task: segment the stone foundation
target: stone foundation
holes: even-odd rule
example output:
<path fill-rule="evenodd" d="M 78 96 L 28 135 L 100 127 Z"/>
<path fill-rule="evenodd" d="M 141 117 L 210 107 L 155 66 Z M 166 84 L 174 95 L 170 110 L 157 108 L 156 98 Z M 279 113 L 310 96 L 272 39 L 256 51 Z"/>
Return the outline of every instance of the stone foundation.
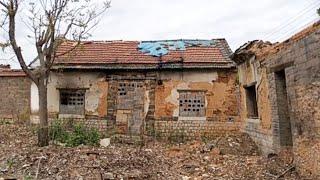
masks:
<path fill-rule="evenodd" d="M 273 138 L 271 134 L 267 134 L 269 133 L 263 131 L 259 128 L 260 124 L 259 120 L 247 120 L 246 124 L 245 122 L 245 127 L 243 128 L 243 132 L 247 133 L 257 145 L 262 153 L 265 154 L 273 153 Z"/>
<path fill-rule="evenodd" d="M 191 138 L 213 137 L 220 136 L 226 134 L 235 134 L 240 133 L 239 129 L 240 123 L 226 122 L 204 121 L 188 120 L 185 120 L 181 121 L 155 121 L 154 125 L 155 135 L 162 137 L 177 136 L 185 136 Z"/>

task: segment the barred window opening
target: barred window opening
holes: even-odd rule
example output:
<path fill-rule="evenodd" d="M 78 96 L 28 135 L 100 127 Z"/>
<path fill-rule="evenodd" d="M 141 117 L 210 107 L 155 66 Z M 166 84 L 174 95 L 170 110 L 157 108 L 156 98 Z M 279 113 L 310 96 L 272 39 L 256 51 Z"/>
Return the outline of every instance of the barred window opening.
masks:
<path fill-rule="evenodd" d="M 64 90 L 60 90 L 60 111 L 59 109 L 60 114 L 73 114 L 82 115 L 84 114 L 85 102 L 85 90 L 75 89 L 62 89 Z"/>
<path fill-rule="evenodd" d="M 179 116 L 188 117 L 204 117 L 205 115 L 205 92 L 203 91 L 180 91 L 179 94 Z"/>

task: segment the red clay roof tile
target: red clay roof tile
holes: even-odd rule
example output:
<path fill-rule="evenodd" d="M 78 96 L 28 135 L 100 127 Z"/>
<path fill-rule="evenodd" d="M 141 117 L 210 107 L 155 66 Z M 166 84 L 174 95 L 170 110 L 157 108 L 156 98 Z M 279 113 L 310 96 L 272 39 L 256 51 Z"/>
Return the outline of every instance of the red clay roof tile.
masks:
<path fill-rule="evenodd" d="M 24 71 L 16 69 L 0 69 L 0 77 L 23 77 L 27 75 L 25 74 Z"/>
<path fill-rule="evenodd" d="M 214 39 L 215 44 L 208 46 L 189 46 L 184 50 L 169 50 L 168 54 L 166 54 L 160 57 L 156 57 L 142 52 L 138 49 L 139 41 L 85 41 L 75 48 L 76 42 L 72 41 L 66 41 L 60 45 L 57 51 L 57 57 L 55 63 L 57 65 L 84 65 L 88 66 L 93 65 L 109 65 L 116 64 L 137 65 L 135 64 L 155 65 L 159 63 L 171 63 L 171 62 L 187 64 L 196 64 L 194 63 L 214 65 L 218 66 L 224 64 L 228 64 L 233 67 L 233 63 L 229 57 L 232 53 L 227 43 L 224 39 Z"/>

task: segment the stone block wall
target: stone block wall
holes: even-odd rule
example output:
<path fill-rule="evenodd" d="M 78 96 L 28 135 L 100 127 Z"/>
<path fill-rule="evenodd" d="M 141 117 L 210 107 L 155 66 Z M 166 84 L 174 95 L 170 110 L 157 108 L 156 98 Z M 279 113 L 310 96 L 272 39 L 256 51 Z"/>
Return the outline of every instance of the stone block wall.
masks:
<path fill-rule="evenodd" d="M 243 126 L 242 131 L 248 134 L 257 145 L 262 153 L 263 154 L 267 154 L 272 153 L 274 152 L 273 147 L 273 139 L 272 134 L 268 131 L 270 130 L 261 128 L 260 121 L 255 119 L 250 120 L 249 118 L 248 120 L 246 120 L 244 127 Z"/>
<path fill-rule="evenodd" d="M 304 31 L 305 34 L 300 34 L 280 44 L 273 45 L 267 49 L 264 55 L 259 54 L 248 59 L 239 66 L 241 101 L 240 113 L 243 123 L 242 130 L 248 133 L 256 142 L 262 150 L 262 152 L 280 152 L 288 148 L 292 150 L 295 157 L 294 164 L 304 177 L 319 179 L 319 156 L 317 155 L 319 144 L 320 134 L 319 130 L 320 114 L 320 56 L 319 52 L 320 48 L 320 22 L 311 28 L 311 31 Z M 259 118 L 252 121 L 246 117 L 246 106 L 244 102 L 244 98 L 245 94 L 241 85 L 249 84 L 254 82 L 257 90 L 257 94 Z"/>
<path fill-rule="evenodd" d="M 222 122 L 191 120 L 184 120 L 182 121 L 155 121 L 155 134 L 156 136 L 165 137 L 180 136 L 184 136 L 191 139 L 198 138 L 203 138 L 216 137 L 227 134 L 236 134 L 240 133 L 239 128 L 240 130 L 240 124 L 235 122 L 226 123 Z"/>
<path fill-rule="evenodd" d="M 93 128 L 99 131 L 100 132 L 105 133 L 110 132 L 114 130 L 113 128 L 113 124 L 105 119 L 93 118 L 59 118 L 59 120 L 65 122 L 66 124 L 70 123 L 70 125 L 72 124 L 76 124 L 78 123 L 82 124 L 88 128 Z M 50 123 L 52 123 L 58 119 L 49 118 Z"/>
<path fill-rule="evenodd" d="M 30 115 L 30 94 L 31 82 L 27 77 L 23 76 L 16 76 L 18 77 L 13 76 L 7 77 L 0 76 L 0 119 L 13 119 L 28 120 L 28 119 Z"/>
<path fill-rule="evenodd" d="M 280 127 L 285 125 L 279 120 L 284 118 L 280 116 L 283 105 L 278 101 L 285 96 L 280 96 L 277 90 L 277 73 L 282 70 L 285 72 L 287 95 L 288 99 L 287 101 L 289 116 L 294 139 L 300 136 L 313 137 L 319 137 L 319 129 L 317 124 L 319 124 L 319 101 L 320 65 L 320 57 L 319 53 L 320 45 L 320 26 L 312 33 L 296 41 L 292 42 L 288 41 L 285 47 L 275 54 L 268 57 L 263 61 L 268 70 L 268 75 L 270 92 L 270 99 L 273 104 L 272 109 L 272 118 L 274 127 L 278 126 L 281 131 Z M 275 131 L 274 136 L 280 135 L 280 133 Z"/>
<path fill-rule="evenodd" d="M 240 117 L 242 123 L 241 128 L 242 131 L 250 135 L 250 136 L 255 142 L 258 146 L 260 150 L 263 154 L 274 152 L 273 145 L 272 129 L 271 127 L 272 123 L 271 116 L 271 107 L 272 105 L 269 98 L 270 97 L 269 86 L 269 81 L 267 78 L 266 68 L 261 66 L 258 60 L 254 57 L 245 62 L 238 66 L 239 86 L 240 96 L 239 101 Z M 256 97 L 258 112 L 258 117 L 252 119 L 249 115 L 249 110 L 246 103 L 247 99 L 247 95 L 245 87 L 252 86 L 256 89 Z"/>

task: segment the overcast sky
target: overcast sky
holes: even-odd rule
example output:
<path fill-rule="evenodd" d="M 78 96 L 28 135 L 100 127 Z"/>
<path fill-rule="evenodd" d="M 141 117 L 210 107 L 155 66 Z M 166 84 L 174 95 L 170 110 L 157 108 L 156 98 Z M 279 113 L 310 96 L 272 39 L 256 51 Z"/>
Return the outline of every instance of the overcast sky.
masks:
<path fill-rule="evenodd" d="M 187 38 L 188 39 L 201 39 L 226 38 L 229 43 L 230 47 L 234 50 L 244 43 L 250 40 L 259 39 L 268 40 L 274 42 L 283 40 L 320 18 L 316 15 L 316 10 L 320 5 L 320 0 L 223 0 L 130 0 L 112 0 L 111 7 L 104 16 L 103 20 L 99 24 L 92 33 L 92 40 L 152 40 L 175 39 Z M 18 28 L 18 41 L 22 47 L 25 58 L 31 60 L 36 56 L 33 48 L 32 41 L 26 39 L 27 28 L 21 24 Z M 7 59 L 13 56 L 13 54 L 0 52 L 0 63 L 6 63 L 3 59 Z M 14 68 L 19 68 L 18 64 L 11 61 L 10 62 Z"/>

